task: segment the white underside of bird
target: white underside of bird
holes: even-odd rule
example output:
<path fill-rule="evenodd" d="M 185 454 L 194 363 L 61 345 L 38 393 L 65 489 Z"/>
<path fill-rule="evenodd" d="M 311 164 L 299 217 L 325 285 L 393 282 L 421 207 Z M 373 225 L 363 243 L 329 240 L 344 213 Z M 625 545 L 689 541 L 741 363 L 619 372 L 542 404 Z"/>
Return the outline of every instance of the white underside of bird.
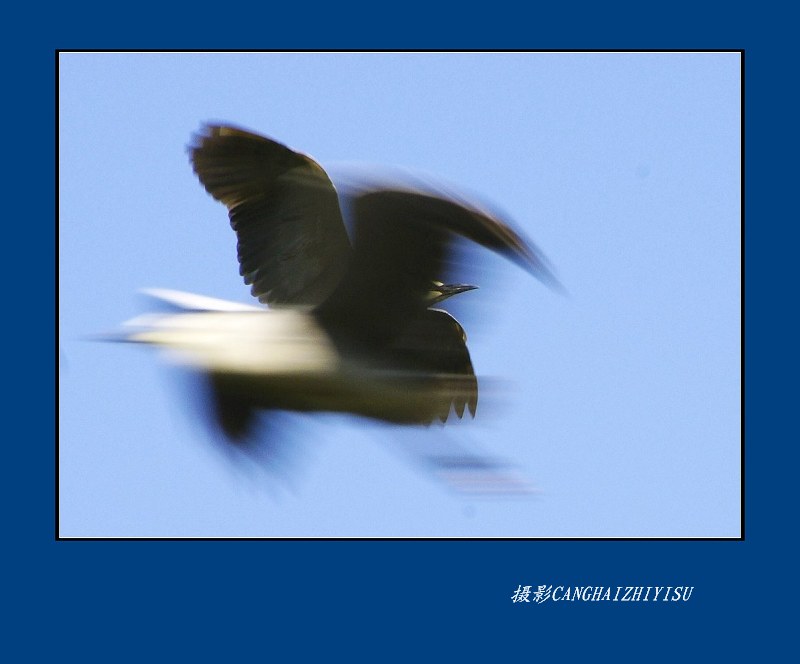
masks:
<path fill-rule="evenodd" d="M 148 314 L 129 321 L 125 326 L 134 329 L 126 336 L 129 341 L 151 344 L 166 349 L 172 360 L 208 371 L 249 374 L 324 373 L 337 371 L 340 361 L 337 353 L 327 336 L 319 327 L 311 315 L 299 311 L 278 309 L 250 311 L 210 311 L 169 314 Z"/>
<path fill-rule="evenodd" d="M 141 315 L 124 323 L 122 337 L 126 341 L 160 347 L 172 363 L 224 378 L 228 388 L 245 395 L 252 405 L 268 408 L 290 407 L 294 410 L 346 411 L 390 421 L 411 422 L 446 418 L 452 398 L 467 398 L 471 385 L 462 376 L 397 370 L 373 365 L 362 358 L 343 356 L 310 312 L 291 308 L 266 309 L 179 291 L 148 289 L 147 294 L 186 311 Z"/>

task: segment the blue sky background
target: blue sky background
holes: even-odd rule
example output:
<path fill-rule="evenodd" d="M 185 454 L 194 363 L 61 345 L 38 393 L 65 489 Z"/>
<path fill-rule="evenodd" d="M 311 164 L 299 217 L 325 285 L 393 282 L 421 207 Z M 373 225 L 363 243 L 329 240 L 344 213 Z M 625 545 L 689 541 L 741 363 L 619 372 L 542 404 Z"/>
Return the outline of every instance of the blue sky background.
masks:
<path fill-rule="evenodd" d="M 60 55 L 59 159 L 60 513 L 62 536 L 321 536 L 608 537 L 739 536 L 740 517 L 740 93 L 739 54 L 69 54 Z M 83 337 L 112 328 L 148 308 L 136 291 L 157 285 L 250 303 L 248 289 L 238 276 L 234 239 L 224 208 L 207 196 L 190 170 L 185 150 L 191 134 L 206 120 L 228 121 L 259 131 L 311 154 L 324 165 L 346 160 L 395 165 L 430 173 L 480 194 L 507 211 L 553 262 L 570 296 L 556 295 L 512 265 L 489 258 L 476 280 L 482 290 L 462 296 L 457 312 L 466 324 L 476 372 L 502 381 L 474 422 L 452 428 L 403 431 L 342 417 L 294 418 L 289 440 L 299 449 L 288 476 L 247 475 L 221 457 L 197 423 L 184 389 L 155 353 L 137 347 L 89 342 Z M 402 449 L 456 444 L 504 459 L 537 491 L 530 498 L 477 498 L 460 495 L 407 458 Z"/>

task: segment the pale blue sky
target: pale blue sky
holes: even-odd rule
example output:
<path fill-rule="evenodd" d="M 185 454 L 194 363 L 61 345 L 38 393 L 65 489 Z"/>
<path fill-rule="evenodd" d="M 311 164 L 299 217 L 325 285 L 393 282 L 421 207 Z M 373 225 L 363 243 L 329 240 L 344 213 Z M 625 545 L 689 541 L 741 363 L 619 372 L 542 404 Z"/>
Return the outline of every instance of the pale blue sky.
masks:
<path fill-rule="evenodd" d="M 245 536 L 674 537 L 739 536 L 740 513 L 740 58 L 736 53 L 634 54 L 262 54 L 62 54 L 60 58 L 60 511 L 62 536 Z M 457 312 L 466 325 L 476 372 L 502 382 L 474 422 L 444 429 L 402 431 L 341 417 L 294 418 L 290 436 L 300 449 L 288 478 L 243 474 L 215 451 L 169 369 L 147 348 L 84 341 L 147 309 L 137 290 L 156 286 L 251 302 L 238 274 L 234 240 L 224 209 L 204 192 L 189 168 L 185 148 L 192 133 L 206 120 L 228 121 L 264 133 L 314 156 L 324 165 L 347 160 L 394 165 L 430 173 L 478 193 L 510 214 L 554 263 L 570 297 L 553 293 L 514 266 L 490 259 L 479 291 L 462 296 Z M 403 446 L 463 444 L 508 461 L 537 492 L 527 499 L 477 499 L 460 496 L 404 457 Z"/>

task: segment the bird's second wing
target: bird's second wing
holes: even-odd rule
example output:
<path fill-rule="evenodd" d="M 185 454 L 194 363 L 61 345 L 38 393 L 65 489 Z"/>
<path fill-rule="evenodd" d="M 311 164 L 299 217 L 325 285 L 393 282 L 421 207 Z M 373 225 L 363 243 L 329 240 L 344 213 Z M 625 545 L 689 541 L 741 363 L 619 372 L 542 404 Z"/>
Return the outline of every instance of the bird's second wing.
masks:
<path fill-rule="evenodd" d="M 324 170 L 311 158 L 263 136 L 226 125 L 207 125 L 194 138 L 189 150 L 194 171 L 207 191 L 228 208 L 231 226 L 237 234 L 240 271 L 246 284 L 252 284 L 252 294 L 262 302 L 274 305 L 316 305 L 324 301 L 337 286 L 345 271 L 352 251 L 342 219 L 336 191 Z"/>
<path fill-rule="evenodd" d="M 438 384 L 438 388 L 431 391 L 431 398 L 436 401 L 436 418 L 446 422 L 452 406 L 460 419 L 467 408 L 473 417 L 476 413 L 478 398 L 478 383 L 467 346 L 466 333 L 456 319 L 447 312 L 436 309 L 426 309 L 401 325 L 387 352 L 387 361 L 394 367 L 428 376 Z"/>

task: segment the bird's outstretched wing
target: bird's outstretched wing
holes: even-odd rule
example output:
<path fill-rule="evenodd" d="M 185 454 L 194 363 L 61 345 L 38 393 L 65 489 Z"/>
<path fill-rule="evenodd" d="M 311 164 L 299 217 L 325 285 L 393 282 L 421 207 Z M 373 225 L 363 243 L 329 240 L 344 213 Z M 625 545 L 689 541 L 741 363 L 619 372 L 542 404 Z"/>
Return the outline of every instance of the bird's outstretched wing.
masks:
<path fill-rule="evenodd" d="M 403 324 L 429 305 L 431 283 L 447 276 L 454 258 L 453 245 L 459 237 L 490 249 L 512 260 L 549 285 L 558 283 L 539 251 L 503 220 L 462 200 L 413 188 L 392 188 L 389 184 L 377 188 L 368 188 L 345 193 L 352 226 L 354 250 L 347 272 L 330 298 L 317 309 L 317 314 L 324 326 L 347 341 L 366 349 L 373 347 L 383 348 L 402 328 Z"/>
<path fill-rule="evenodd" d="M 228 208 L 231 226 L 237 234 L 240 271 L 246 284 L 252 284 L 252 294 L 262 302 L 272 305 L 316 305 L 324 301 L 337 286 L 345 271 L 352 251 L 341 215 L 336 190 L 324 170 L 311 158 L 263 136 L 227 125 L 206 125 L 188 148 L 194 171 L 207 191 Z"/>

